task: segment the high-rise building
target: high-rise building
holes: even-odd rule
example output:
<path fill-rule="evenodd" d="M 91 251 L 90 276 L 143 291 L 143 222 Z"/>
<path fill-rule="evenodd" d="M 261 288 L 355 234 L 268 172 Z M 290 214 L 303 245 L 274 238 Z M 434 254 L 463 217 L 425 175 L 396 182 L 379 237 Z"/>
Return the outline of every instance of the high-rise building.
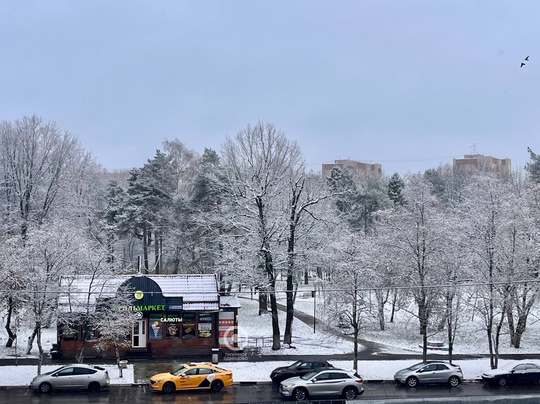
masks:
<path fill-rule="evenodd" d="M 463 158 L 453 159 L 453 170 L 479 170 L 496 171 L 505 174 L 509 174 L 511 170 L 511 159 L 505 158 L 499 158 L 477 154 L 466 154 Z"/>
<path fill-rule="evenodd" d="M 382 176 L 382 165 L 378 163 L 365 163 L 347 159 L 345 160 L 335 160 L 334 163 L 328 163 L 322 164 L 322 174 L 324 178 L 329 177 L 334 167 L 338 167 L 341 171 L 348 172 L 356 183 L 358 180 L 364 176 L 369 175 Z"/>

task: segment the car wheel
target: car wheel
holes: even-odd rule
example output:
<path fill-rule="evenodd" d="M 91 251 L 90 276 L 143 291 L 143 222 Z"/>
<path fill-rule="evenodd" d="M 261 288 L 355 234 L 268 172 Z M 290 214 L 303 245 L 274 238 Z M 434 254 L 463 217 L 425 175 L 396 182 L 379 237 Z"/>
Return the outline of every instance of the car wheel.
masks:
<path fill-rule="evenodd" d="M 292 395 L 295 400 L 298 401 L 302 401 L 307 400 L 308 396 L 308 393 L 306 389 L 302 388 L 298 388 L 294 390 Z"/>
<path fill-rule="evenodd" d="M 346 387 L 343 392 L 343 397 L 348 400 L 352 400 L 356 398 L 357 394 L 357 390 L 353 387 Z"/>
<path fill-rule="evenodd" d="M 498 380 L 498 385 L 502 387 L 506 386 L 507 384 L 507 379 L 503 377 Z"/>
<path fill-rule="evenodd" d="M 416 387 L 418 383 L 418 379 L 415 377 L 411 376 L 406 379 L 406 385 L 410 387 Z"/>
<path fill-rule="evenodd" d="M 41 383 L 39 386 L 39 392 L 45 394 L 51 393 L 52 391 L 52 387 L 50 383 Z"/>
<path fill-rule="evenodd" d="M 224 386 L 223 382 L 220 380 L 214 380 L 211 385 L 211 389 L 212 391 L 217 392 L 221 391 Z"/>
<path fill-rule="evenodd" d="M 167 382 L 163 385 L 162 390 L 162 392 L 165 394 L 169 394 L 175 391 L 176 389 L 176 388 L 173 382 Z"/>
<path fill-rule="evenodd" d="M 89 392 L 94 393 L 99 393 L 101 389 L 101 388 L 100 384 L 96 382 L 92 382 L 88 387 Z"/>
<path fill-rule="evenodd" d="M 451 376 L 448 381 L 448 384 L 452 387 L 457 387 L 460 383 L 461 382 L 459 377 L 455 376 Z"/>

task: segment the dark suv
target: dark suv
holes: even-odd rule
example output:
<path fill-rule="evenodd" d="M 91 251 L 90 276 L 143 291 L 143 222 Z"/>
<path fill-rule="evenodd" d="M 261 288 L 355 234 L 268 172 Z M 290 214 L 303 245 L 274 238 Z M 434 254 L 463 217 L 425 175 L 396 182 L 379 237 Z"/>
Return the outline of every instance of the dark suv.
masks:
<path fill-rule="evenodd" d="M 272 371 L 270 377 L 274 383 L 278 384 L 282 381 L 291 377 L 302 376 L 314 370 L 328 368 L 334 368 L 331 364 L 326 361 L 317 360 L 311 361 L 303 360 L 299 360 L 288 366 L 282 367 L 277 368 Z"/>

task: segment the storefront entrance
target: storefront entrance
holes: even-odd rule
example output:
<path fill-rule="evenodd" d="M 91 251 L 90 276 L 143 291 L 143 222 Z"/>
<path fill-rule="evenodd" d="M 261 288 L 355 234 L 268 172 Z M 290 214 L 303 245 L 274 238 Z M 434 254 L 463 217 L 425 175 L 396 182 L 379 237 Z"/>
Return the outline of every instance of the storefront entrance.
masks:
<path fill-rule="evenodd" d="M 147 319 L 139 319 L 134 321 L 132 329 L 132 348 L 146 348 L 147 336 L 146 337 L 147 323 Z"/>

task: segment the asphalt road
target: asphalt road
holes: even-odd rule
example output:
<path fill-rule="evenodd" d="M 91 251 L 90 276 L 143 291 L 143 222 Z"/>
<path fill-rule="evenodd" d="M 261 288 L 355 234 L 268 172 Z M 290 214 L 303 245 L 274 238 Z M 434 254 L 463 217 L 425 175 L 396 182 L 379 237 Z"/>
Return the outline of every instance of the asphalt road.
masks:
<path fill-rule="evenodd" d="M 120 403 L 257 403 L 282 403 L 277 387 L 269 383 L 258 383 L 256 384 L 237 384 L 218 393 L 212 393 L 204 391 L 180 392 L 168 395 L 152 392 L 145 386 L 133 386 L 111 387 L 108 392 L 102 392 L 98 394 L 92 394 L 84 392 L 55 393 L 51 395 L 40 395 L 34 394 L 26 388 L 11 388 L 0 391 L 0 403 L 49 403 L 53 404 Z M 409 388 L 390 382 L 383 383 L 365 383 L 365 392 L 358 401 L 394 399 L 409 399 L 408 403 L 419 402 L 428 398 L 430 402 L 437 402 L 437 399 L 448 399 L 473 398 L 474 402 L 478 402 L 503 396 L 507 399 L 517 398 L 524 395 L 534 397 L 532 402 L 540 402 L 540 387 L 519 386 L 502 388 L 496 387 L 486 387 L 481 383 L 465 383 L 455 388 L 443 386 L 422 386 L 415 388 Z M 344 402 L 340 400 L 335 402 Z"/>

